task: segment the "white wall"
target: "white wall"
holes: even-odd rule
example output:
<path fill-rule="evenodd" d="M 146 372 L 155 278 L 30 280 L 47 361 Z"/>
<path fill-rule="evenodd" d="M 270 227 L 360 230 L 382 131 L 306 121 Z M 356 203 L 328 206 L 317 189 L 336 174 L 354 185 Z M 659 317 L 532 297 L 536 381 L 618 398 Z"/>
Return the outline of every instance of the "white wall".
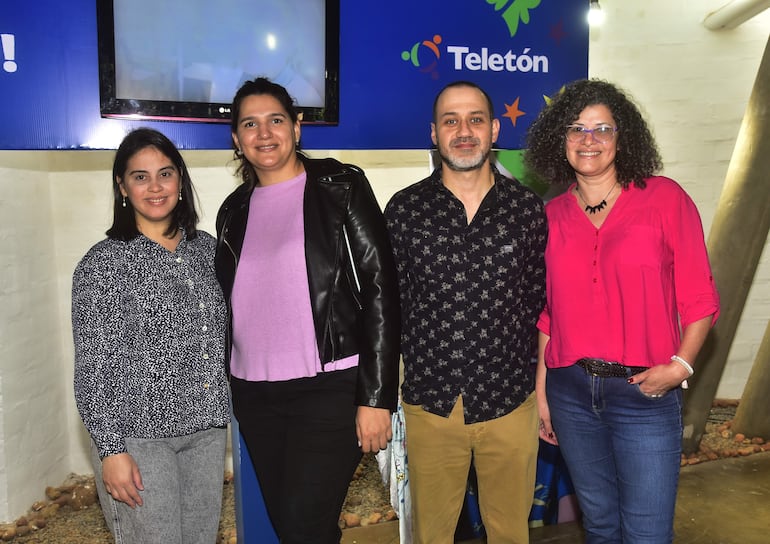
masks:
<path fill-rule="evenodd" d="M 63 408 L 66 404 L 66 394 L 62 386 L 60 369 L 64 354 L 61 349 L 60 338 L 63 325 L 56 310 L 58 297 L 57 278 L 49 177 L 39 155 L 25 154 L 17 155 L 11 159 L 3 152 L 0 159 L 0 295 L 0 441 L 0 519 L 9 519 L 23 512 L 41 496 L 46 482 L 60 482 L 69 467 L 69 453 L 67 416 Z"/>
<path fill-rule="evenodd" d="M 58 485 L 69 472 L 91 473 L 87 457 L 87 440 L 72 399 L 72 346 L 69 311 L 71 274 L 77 261 L 93 243 L 102 238 L 111 218 L 110 176 L 112 153 L 79 151 L 21 152 L 0 151 L 0 432 L 0 520 L 13 520 L 43 495 L 45 485 Z M 711 32 L 700 25 L 707 12 L 721 6 L 724 0 L 602 0 L 608 19 L 603 29 L 591 33 L 590 75 L 614 81 L 629 90 L 647 113 L 656 134 L 666 166 L 665 174 L 677 179 L 696 200 L 708 232 L 740 123 L 770 28 L 770 10 L 733 31 Z M 731 399 L 740 397 L 770 313 L 770 252 L 766 249 L 718 394 Z M 427 151 L 338 151 L 310 153 L 314 156 L 330 155 L 364 167 L 382 204 L 399 188 L 427 175 Z M 216 211 L 224 196 L 235 186 L 227 150 L 184 152 L 200 199 L 203 229 L 213 233 Z"/>

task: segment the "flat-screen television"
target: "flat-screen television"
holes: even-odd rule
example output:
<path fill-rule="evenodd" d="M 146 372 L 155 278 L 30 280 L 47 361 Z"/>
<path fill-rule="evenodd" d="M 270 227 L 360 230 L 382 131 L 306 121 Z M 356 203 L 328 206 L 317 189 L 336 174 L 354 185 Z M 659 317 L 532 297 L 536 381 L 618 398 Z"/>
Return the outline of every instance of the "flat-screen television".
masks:
<path fill-rule="evenodd" d="M 97 0 L 98 47 L 100 91 L 100 112 L 103 117 L 208 122 L 230 122 L 230 102 L 241 83 L 262 76 L 286 87 L 296 102 L 305 123 L 334 124 L 338 123 L 339 21 L 339 0 Z"/>

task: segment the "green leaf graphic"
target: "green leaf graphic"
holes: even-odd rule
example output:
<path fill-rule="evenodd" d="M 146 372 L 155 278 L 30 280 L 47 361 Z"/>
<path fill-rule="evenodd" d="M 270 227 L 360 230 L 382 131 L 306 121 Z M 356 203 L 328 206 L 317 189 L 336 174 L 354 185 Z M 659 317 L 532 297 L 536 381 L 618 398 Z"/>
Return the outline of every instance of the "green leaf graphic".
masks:
<path fill-rule="evenodd" d="M 502 17 L 507 24 L 511 38 L 515 36 L 518 30 L 519 21 L 528 24 L 530 20 L 530 15 L 529 10 L 534 9 L 540 5 L 541 0 L 513 0 L 503 13 Z M 509 0 L 486 0 L 488 4 L 494 5 L 495 11 L 500 11 Z"/>

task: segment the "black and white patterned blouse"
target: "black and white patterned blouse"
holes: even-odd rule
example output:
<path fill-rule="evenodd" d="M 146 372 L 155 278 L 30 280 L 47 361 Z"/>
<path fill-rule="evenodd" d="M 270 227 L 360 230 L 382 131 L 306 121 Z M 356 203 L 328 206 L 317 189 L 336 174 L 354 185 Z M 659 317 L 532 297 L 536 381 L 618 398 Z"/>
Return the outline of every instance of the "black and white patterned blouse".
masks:
<path fill-rule="evenodd" d="M 183 237 L 174 253 L 141 235 L 127 242 L 113 239 L 103 240 L 91 248 L 77 266 L 73 276 L 72 319 L 75 350 L 74 390 L 79 413 L 102 457 L 126 451 L 124 437 L 148 439 L 187 435 L 200 430 L 226 426 L 229 421 L 229 389 L 225 369 L 225 339 L 226 307 L 214 271 L 215 239 L 210 235 L 200 230 L 193 241 Z"/>
<path fill-rule="evenodd" d="M 544 252 L 547 236 L 547 226 L 542 200 L 528 188 L 495 172 L 495 181 L 469 225 L 463 204 L 441 182 L 439 169 L 432 176 L 397 193 L 386 206 L 385 214 L 396 257 L 401 293 L 402 323 L 402 350 L 405 374 L 402 395 L 405 402 L 422 406 L 426 411 L 447 417 L 450 413 L 459 395 L 463 395 L 465 423 L 486 421 L 508 414 L 520 405 L 534 389 L 533 363 L 536 359 L 536 322 L 545 302 L 545 275 Z"/>

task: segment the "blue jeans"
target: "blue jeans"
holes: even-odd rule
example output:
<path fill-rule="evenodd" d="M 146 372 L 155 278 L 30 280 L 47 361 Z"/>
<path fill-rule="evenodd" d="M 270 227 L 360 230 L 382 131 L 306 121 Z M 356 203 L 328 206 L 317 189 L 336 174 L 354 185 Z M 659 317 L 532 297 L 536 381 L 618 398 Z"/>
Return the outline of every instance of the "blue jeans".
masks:
<path fill-rule="evenodd" d="M 638 386 L 619 377 L 601 378 L 590 375 L 582 367 L 574 366 L 547 370 L 546 391 L 553 426 L 573 482 L 582 512 L 587 544 L 663 544 L 673 542 L 673 522 L 680 464 L 682 432 L 681 404 L 683 392 L 678 388 L 670 391 L 660 398 L 652 398 L 643 394 Z"/>

